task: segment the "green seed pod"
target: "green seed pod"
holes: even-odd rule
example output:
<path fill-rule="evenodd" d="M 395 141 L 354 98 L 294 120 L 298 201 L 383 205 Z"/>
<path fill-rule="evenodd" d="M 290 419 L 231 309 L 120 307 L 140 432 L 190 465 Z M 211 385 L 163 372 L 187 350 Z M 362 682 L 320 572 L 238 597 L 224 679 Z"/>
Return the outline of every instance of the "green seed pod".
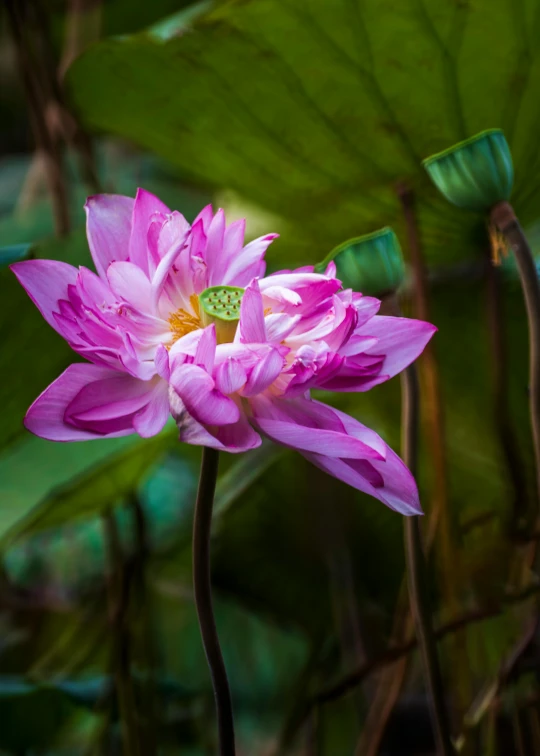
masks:
<path fill-rule="evenodd" d="M 342 281 L 345 288 L 351 288 L 364 294 L 381 296 L 396 290 L 404 280 L 405 268 L 401 248 L 396 235 L 391 228 L 386 227 L 375 232 L 346 241 L 334 249 L 316 269 L 319 272 L 323 271 L 332 259 L 336 265 L 338 278 Z"/>
<path fill-rule="evenodd" d="M 233 342 L 240 315 L 240 307 L 244 288 L 223 285 L 206 288 L 199 296 L 200 312 L 202 324 L 207 326 L 214 322 L 216 330 L 217 343 L 228 343 Z"/>
<path fill-rule="evenodd" d="M 509 200 L 513 184 L 513 165 L 510 150 L 503 132 L 499 129 L 490 129 L 476 135 L 424 160 L 423 164 L 433 182 L 442 194 L 451 202 L 459 207 L 474 211 L 487 211 L 499 202 Z"/>

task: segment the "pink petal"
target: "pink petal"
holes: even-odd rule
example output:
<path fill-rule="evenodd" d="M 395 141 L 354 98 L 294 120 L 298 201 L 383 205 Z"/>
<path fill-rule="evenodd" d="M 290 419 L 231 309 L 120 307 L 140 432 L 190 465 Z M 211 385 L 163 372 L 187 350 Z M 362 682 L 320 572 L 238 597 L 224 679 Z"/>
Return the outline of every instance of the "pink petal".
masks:
<path fill-rule="evenodd" d="M 240 361 L 232 357 L 228 357 L 224 362 L 217 366 L 215 377 L 216 386 L 223 394 L 228 395 L 238 392 L 244 385 L 247 379 L 247 373 Z"/>
<path fill-rule="evenodd" d="M 157 303 L 171 269 L 183 248 L 186 246 L 190 227 L 186 220 L 178 213 L 173 213 L 163 225 L 160 232 L 158 243 L 158 248 L 159 262 L 152 278 L 154 309 L 157 309 Z"/>
<path fill-rule="evenodd" d="M 349 358 L 345 358 L 340 370 L 329 378 L 322 381 L 317 382 L 317 388 L 327 391 L 344 392 L 364 392 L 387 381 L 390 376 L 380 373 L 380 365 L 382 365 L 382 359 L 377 367 L 370 371 L 361 373 L 350 367 L 348 363 Z"/>
<path fill-rule="evenodd" d="M 206 372 L 211 373 L 214 365 L 216 349 L 216 334 L 215 325 L 212 324 L 200 332 L 200 337 L 195 354 L 194 363 L 195 364 L 203 368 Z"/>
<path fill-rule="evenodd" d="M 178 246 L 178 240 L 182 239 L 190 231 L 190 225 L 181 213 L 177 211 L 174 211 L 168 215 L 160 213 L 156 213 L 151 216 L 151 220 L 147 238 L 150 247 L 152 245 L 152 254 L 157 266 L 173 246 Z"/>
<path fill-rule="evenodd" d="M 344 359 L 335 353 L 322 350 L 312 361 L 307 354 L 305 358 L 299 358 L 304 350 L 310 347 L 301 347 L 296 354 L 296 358 L 287 372 L 288 376 L 292 375 L 293 377 L 288 384 L 285 393 L 286 397 L 304 394 L 307 390 L 321 386 L 326 386 L 326 382 L 339 371 Z"/>
<path fill-rule="evenodd" d="M 199 213 L 194 220 L 192 226 L 194 226 L 200 221 L 203 230 L 207 230 L 211 223 L 214 216 L 212 205 L 208 203 Z"/>
<path fill-rule="evenodd" d="M 291 400 L 275 400 L 271 402 L 264 398 L 255 397 L 250 402 L 253 412 L 253 421 L 256 427 L 276 442 L 303 451 L 312 452 L 333 457 L 381 459 L 382 442 L 375 434 L 361 438 L 359 433 L 349 434 L 337 413 L 323 404 L 299 397 Z"/>
<path fill-rule="evenodd" d="M 380 300 L 375 298 L 356 294 L 353 294 L 353 299 L 358 315 L 357 328 L 359 328 L 374 316 L 376 315 L 380 308 L 381 304 Z"/>
<path fill-rule="evenodd" d="M 230 259 L 238 254 L 240 254 L 244 246 L 244 241 L 246 225 L 246 220 L 243 218 L 233 222 L 226 228 L 224 236 L 223 254 L 226 259 Z"/>
<path fill-rule="evenodd" d="M 251 371 L 247 382 L 242 392 L 243 396 L 249 397 L 260 393 L 270 386 L 280 374 L 285 361 L 277 349 L 271 349 L 257 362 Z"/>
<path fill-rule="evenodd" d="M 112 378 L 124 380 L 126 376 L 108 368 L 86 363 L 70 365 L 35 401 L 28 410 L 24 421 L 27 429 L 36 435 L 53 441 L 75 441 L 91 439 L 107 436 L 121 436 L 133 433 L 133 427 L 121 427 L 102 434 L 93 427 L 76 426 L 66 422 L 65 416 L 67 407 L 74 402 L 77 396 L 88 387 L 108 381 Z M 101 397 L 101 402 L 107 399 Z"/>
<path fill-rule="evenodd" d="M 291 334 L 302 319 L 302 315 L 290 315 L 286 313 L 273 313 L 265 316 L 265 327 L 268 341 L 278 343 L 284 340 Z"/>
<path fill-rule="evenodd" d="M 107 278 L 103 279 L 93 271 L 83 266 L 79 268 L 76 284 L 76 294 L 80 301 L 80 305 L 102 312 L 104 307 L 115 307 L 118 303 L 118 299 L 112 292 L 108 283 Z"/>
<path fill-rule="evenodd" d="M 327 277 L 334 278 L 336 277 L 337 271 L 336 265 L 334 261 L 330 261 L 326 269 L 325 274 Z"/>
<path fill-rule="evenodd" d="M 181 403 L 176 409 L 177 411 L 176 417 L 180 433 L 180 440 L 188 444 L 205 446 L 233 453 L 239 453 L 251 450 L 261 445 L 262 441 L 260 437 L 252 428 L 242 412 L 239 419 L 236 423 L 218 427 L 214 426 L 204 426 L 191 417 Z"/>
<path fill-rule="evenodd" d="M 364 460 L 345 460 L 317 454 L 303 454 L 306 458 L 321 469 L 351 486 L 378 499 L 395 511 L 408 516 L 422 514 L 417 487 L 412 475 L 402 461 L 389 447 L 385 461 L 370 460 L 368 468 Z"/>
<path fill-rule="evenodd" d="M 354 356 L 360 354 L 364 354 L 365 352 L 378 344 L 378 339 L 372 336 L 361 335 L 356 331 L 340 349 L 340 354 L 343 356 Z"/>
<path fill-rule="evenodd" d="M 160 381 L 156 389 L 154 389 L 146 407 L 135 415 L 133 421 L 133 425 L 136 432 L 143 438 L 148 438 L 156 435 L 161 432 L 169 417 L 170 413 L 168 394 L 168 387 L 166 382 Z"/>
<path fill-rule="evenodd" d="M 150 269 L 149 251 L 147 237 L 152 215 L 155 213 L 170 214 L 170 210 L 154 195 L 139 187 L 134 201 L 131 232 L 129 246 L 129 260 L 149 276 L 153 272 Z"/>
<path fill-rule="evenodd" d="M 226 228 L 224 236 L 224 253 L 227 258 L 230 258 L 238 253 L 243 249 L 246 225 L 246 219 L 240 219 L 233 222 Z"/>
<path fill-rule="evenodd" d="M 318 287 L 323 286 L 325 293 L 328 289 L 329 294 L 324 294 L 328 296 L 338 291 L 341 287 L 341 283 L 322 274 L 311 272 L 312 268 L 307 270 L 299 269 L 295 271 L 279 272 L 270 275 L 261 280 L 260 285 L 263 292 L 268 288 L 276 286 L 283 287 L 296 291 L 301 288 L 308 289 L 313 286 Z"/>
<path fill-rule="evenodd" d="M 162 381 L 158 378 L 152 381 L 142 381 L 125 374 L 109 371 L 110 375 L 85 385 L 66 407 L 64 417 L 65 422 L 82 429 L 92 431 L 101 435 L 106 435 L 122 431 L 130 433 L 134 431 L 134 416 L 146 407 L 153 398 L 153 392 Z"/>
<path fill-rule="evenodd" d="M 219 285 L 225 281 L 227 269 L 242 252 L 244 240 L 246 222 L 244 218 L 234 222 L 225 228 L 223 238 L 221 251 L 213 263 L 209 281 L 211 285 Z"/>
<path fill-rule="evenodd" d="M 141 312 L 151 314 L 153 310 L 152 286 L 149 280 L 141 268 L 131 262 L 117 262 L 110 265 L 107 274 L 107 276 L 111 289 L 118 298 L 132 305 Z"/>
<path fill-rule="evenodd" d="M 186 334 L 186 335 L 175 341 L 169 349 L 169 359 L 173 370 L 175 363 L 184 364 L 186 355 L 194 358 L 199 343 L 201 332 L 200 330 L 196 330 Z"/>
<path fill-rule="evenodd" d="M 219 259 L 223 252 L 225 228 L 225 217 L 223 209 L 219 209 L 210 224 L 206 233 L 207 239 L 206 247 L 204 255 L 204 259 L 208 269 L 208 286 L 218 285 L 223 282 L 216 277 Z"/>
<path fill-rule="evenodd" d="M 294 306 L 299 306 L 302 302 L 302 298 L 298 293 L 291 289 L 281 286 L 269 286 L 264 289 L 264 297 L 274 300 L 276 302 L 283 304 L 288 304 Z"/>
<path fill-rule="evenodd" d="M 189 265 L 189 271 L 192 287 L 192 291 L 197 294 L 201 293 L 208 285 L 208 269 L 204 258 L 207 239 L 202 220 L 197 221 L 199 222 L 193 224 L 190 237 L 190 251 L 188 259 Z"/>
<path fill-rule="evenodd" d="M 92 257 L 98 273 L 102 278 L 106 278 L 106 271 L 111 262 L 127 260 L 129 253 L 129 244 L 134 203 L 133 198 L 120 195 L 106 194 L 101 194 L 88 197 L 85 206 L 87 218 L 87 236 Z"/>
<path fill-rule="evenodd" d="M 385 458 L 389 448 L 376 432 L 367 427 L 351 416 L 335 408 L 331 408 L 332 413 L 340 420 L 343 425 L 346 432 L 351 435 L 357 438 L 377 451 L 382 459 Z M 313 400 L 316 405 L 328 409 L 326 404 Z"/>
<path fill-rule="evenodd" d="M 190 415 L 200 423 L 212 425 L 224 425 L 237 422 L 240 416 L 239 409 L 233 400 L 216 390 L 214 380 L 205 370 L 196 365 L 185 364 L 174 369 L 171 378 L 171 384 L 182 401 Z"/>
<path fill-rule="evenodd" d="M 336 315 L 333 329 L 327 333 L 324 340 L 331 351 L 338 352 L 341 346 L 348 341 L 356 326 L 357 320 L 357 314 L 356 309 L 353 304 L 344 306 L 342 310 L 337 303 L 340 301 L 336 296 Z"/>
<path fill-rule="evenodd" d="M 75 284 L 78 274 L 78 270 L 72 266 L 62 262 L 51 260 L 29 260 L 11 264 L 11 269 L 45 319 L 53 328 L 61 333 L 53 313 L 59 313 L 59 299 L 69 300 L 68 287 Z"/>
<path fill-rule="evenodd" d="M 222 283 L 232 285 L 245 287 L 256 276 L 261 276 L 264 274 L 265 264 L 263 260 L 266 251 L 271 242 L 279 236 L 278 234 L 269 234 L 252 241 L 237 255 L 233 258 L 224 274 Z"/>
<path fill-rule="evenodd" d="M 258 286 L 258 282 L 255 278 L 246 289 L 242 298 L 240 310 L 240 319 L 238 332 L 242 342 L 264 343 L 266 340 L 266 334 L 262 296 Z"/>
<path fill-rule="evenodd" d="M 380 372 L 392 378 L 414 361 L 422 352 L 437 329 L 434 325 L 426 322 L 407 318 L 384 316 L 374 316 L 362 327 L 355 331 L 355 335 L 377 337 L 378 343 L 366 351 L 366 354 L 375 355 L 384 355 L 385 359 Z"/>
<path fill-rule="evenodd" d="M 157 348 L 154 360 L 155 364 L 156 370 L 159 376 L 168 382 L 170 377 L 169 353 L 166 347 L 162 343 Z"/>

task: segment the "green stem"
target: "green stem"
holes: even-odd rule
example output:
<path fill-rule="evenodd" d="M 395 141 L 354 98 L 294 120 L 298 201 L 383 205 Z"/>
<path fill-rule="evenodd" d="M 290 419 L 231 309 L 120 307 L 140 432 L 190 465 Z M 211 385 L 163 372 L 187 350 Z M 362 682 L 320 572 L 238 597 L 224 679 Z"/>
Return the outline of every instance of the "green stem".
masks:
<path fill-rule="evenodd" d="M 536 506 L 540 505 L 540 286 L 534 258 L 525 235 L 511 205 L 506 202 L 501 202 L 491 210 L 491 222 L 500 229 L 515 257 L 519 274 L 527 312 L 529 339 L 529 389 L 530 417 L 532 429 L 536 470 L 538 501 Z"/>
<path fill-rule="evenodd" d="M 428 605 L 425 556 L 423 552 L 419 516 L 405 517 L 405 548 L 409 594 L 411 609 L 415 622 L 418 642 L 422 658 L 431 707 L 437 747 L 437 753 L 443 756 L 452 756 L 456 753 L 451 742 L 450 725 L 446 705 L 443 682 L 437 652 L 435 637 Z M 402 375 L 402 390 L 403 406 L 402 410 L 403 454 L 404 460 L 414 476 L 416 476 L 418 442 L 419 398 L 418 379 L 416 369 L 414 365 L 406 369 Z"/>
<path fill-rule="evenodd" d="M 210 540 L 213 504 L 219 461 L 219 451 L 209 448 L 203 448 L 201 468 L 193 528 L 193 579 L 195 600 L 204 649 L 210 670 L 215 699 L 218 724 L 220 756 L 235 756 L 234 724 L 230 691 L 225 667 L 219 643 L 212 604 L 210 556 Z"/>

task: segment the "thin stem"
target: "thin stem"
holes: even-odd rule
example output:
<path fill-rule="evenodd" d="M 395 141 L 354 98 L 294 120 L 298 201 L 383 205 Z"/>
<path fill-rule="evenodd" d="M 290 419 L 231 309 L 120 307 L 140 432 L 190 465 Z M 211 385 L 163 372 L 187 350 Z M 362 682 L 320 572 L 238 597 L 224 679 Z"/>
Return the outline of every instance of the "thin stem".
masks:
<path fill-rule="evenodd" d="M 41 63 L 35 59 L 35 37 L 32 33 L 31 24 L 28 18 L 28 14 L 32 7 L 28 2 L 7 0 L 6 7 L 16 51 L 18 63 L 28 104 L 30 120 L 37 148 L 42 155 L 45 163 L 45 174 L 48 185 L 55 222 L 55 229 L 58 236 L 65 236 L 70 229 L 68 197 L 63 165 L 62 153 L 57 141 L 53 136 L 47 122 L 47 94 L 43 80 L 43 72 Z"/>
<path fill-rule="evenodd" d="M 340 680 L 317 694 L 311 699 L 312 703 L 317 705 L 336 700 L 347 694 L 369 676 L 375 672 L 391 664 L 414 651 L 418 646 L 417 638 L 410 638 L 403 643 L 390 646 L 381 656 L 370 659 L 364 664 L 349 673 Z M 434 631 L 434 636 L 437 641 L 462 631 L 470 625 L 487 621 L 502 614 L 504 606 L 491 606 L 487 608 L 475 609 L 451 620 Z M 540 593 L 540 587 L 535 583 L 514 594 L 506 594 L 504 603 L 512 605 L 521 603 Z"/>
<path fill-rule="evenodd" d="M 522 728 L 520 718 L 520 714 L 519 709 L 514 709 L 512 713 L 512 726 L 516 751 L 515 749 L 516 756 L 526 756 L 526 753 L 524 744 Z"/>
<path fill-rule="evenodd" d="M 234 724 L 230 691 L 225 667 L 219 643 L 212 604 L 211 588 L 210 543 L 212 514 L 219 459 L 219 451 L 209 448 L 203 448 L 201 468 L 193 528 L 193 576 L 195 601 L 204 648 L 210 670 L 215 698 L 218 724 L 220 756 L 235 756 Z"/>
<path fill-rule="evenodd" d="M 428 606 L 428 594 L 426 582 L 426 564 L 422 546 L 419 516 L 405 518 L 405 548 L 410 602 L 423 663 L 430 700 L 438 753 L 446 756 L 450 756 L 455 753 L 451 739 L 450 726 L 446 704 L 444 689 L 430 613 Z M 403 417 L 402 421 L 403 439 L 403 458 L 411 471 L 415 476 L 417 464 L 419 409 L 419 390 L 416 369 L 414 364 L 405 370 L 402 376 Z"/>
<path fill-rule="evenodd" d="M 493 381 L 493 410 L 494 422 L 505 459 L 513 490 L 513 516 L 511 526 L 511 533 L 514 537 L 522 533 L 526 513 L 527 491 L 526 479 L 518 442 L 512 422 L 509 405 L 508 358 L 504 335 L 504 306 L 501 288 L 500 271 L 488 258 L 486 270 L 486 294 L 491 352 Z"/>
<path fill-rule="evenodd" d="M 157 728 L 156 683 L 155 676 L 156 662 L 153 636 L 151 622 L 152 609 L 151 598 L 147 589 L 146 566 L 149 550 L 147 526 L 145 514 L 139 498 L 134 494 L 131 498 L 130 505 L 135 527 L 135 543 L 136 549 L 132 559 L 133 569 L 133 588 L 137 604 L 141 609 L 141 620 L 142 654 L 146 664 L 146 674 L 141 685 L 141 707 L 144 711 L 144 715 L 141 719 L 141 746 L 145 756 L 155 756 L 157 749 L 156 734 Z"/>
<path fill-rule="evenodd" d="M 437 556 L 440 564 L 444 595 L 450 614 L 459 612 L 459 605 L 454 580 L 456 556 L 453 544 L 451 525 L 451 514 L 448 504 L 447 469 L 444 423 L 444 411 L 439 368 L 433 345 L 429 343 L 426 347 L 418 364 L 422 379 L 422 395 L 428 432 L 430 453 L 434 479 L 431 506 L 429 510 L 429 527 L 434 532 L 438 530 L 439 548 Z M 425 262 L 422 249 L 416 209 L 416 199 L 413 190 L 404 185 L 397 185 L 397 193 L 402 209 L 407 234 L 409 257 L 413 274 L 413 306 L 415 317 L 431 322 L 427 268 Z"/>
<path fill-rule="evenodd" d="M 139 747 L 140 743 L 138 731 L 136 704 L 131 675 L 131 641 L 127 615 L 129 607 L 130 580 L 131 576 L 126 567 L 114 512 L 109 510 L 102 515 L 108 562 L 108 573 L 107 580 L 109 615 L 112 633 L 111 665 L 114 678 L 122 729 L 123 753 L 127 756 L 139 756 L 141 752 Z"/>
<path fill-rule="evenodd" d="M 534 259 L 529 244 L 512 207 L 508 202 L 501 202 L 491 210 L 491 219 L 495 226 L 500 229 L 515 257 L 521 282 L 527 313 L 529 336 L 529 389 L 530 415 L 533 438 L 536 472 L 538 499 L 537 506 L 540 505 L 540 285 Z"/>
<path fill-rule="evenodd" d="M 403 656 L 399 660 L 383 669 L 379 677 L 369 710 L 365 719 L 364 726 L 355 748 L 355 756 L 376 756 L 380 751 L 381 742 L 385 732 L 389 719 L 403 689 L 407 676 L 410 661 L 408 656 Z M 407 623 L 411 614 L 407 613 Z"/>

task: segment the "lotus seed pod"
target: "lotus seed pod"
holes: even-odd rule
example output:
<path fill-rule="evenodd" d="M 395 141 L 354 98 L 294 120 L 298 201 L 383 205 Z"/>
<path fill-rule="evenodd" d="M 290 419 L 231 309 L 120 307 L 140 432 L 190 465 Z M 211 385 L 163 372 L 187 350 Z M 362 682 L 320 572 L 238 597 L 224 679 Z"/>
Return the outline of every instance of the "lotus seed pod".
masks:
<path fill-rule="evenodd" d="M 503 132 L 499 129 L 490 129 L 474 136 L 424 160 L 423 164 L 433 182 L 442 194 L 451 202 L 457 206 L 474 211 L 487 211 L 499 202 L 509 200 L 513 184 L 513 165 L 510 150 Z"/>
<path fill-rule="evenodd" d="M 405 274 L 405 268 L 401 248 L 396 235 L 391 228 L 387 227 L 369 234 L 348 240 L 334 249 L 316 269 L 324 270 L 329 262 L 333 260 L 336 265 L 338 278 L 342 281 L 345 288 L 350 288 L 368 295 L 383 295 L 397 289 L 403 281 Z"/>
<path fill-rule="evenodd" d="M 240 315 L 241 300 L 244 293 L 243 288 L 224 285 L 211 287 L 204 290 L 199 296 L 201 320 L 205 327 L 213 323 L 215 323 L 217 343 L 224 343 L 233 342 Z"/>

